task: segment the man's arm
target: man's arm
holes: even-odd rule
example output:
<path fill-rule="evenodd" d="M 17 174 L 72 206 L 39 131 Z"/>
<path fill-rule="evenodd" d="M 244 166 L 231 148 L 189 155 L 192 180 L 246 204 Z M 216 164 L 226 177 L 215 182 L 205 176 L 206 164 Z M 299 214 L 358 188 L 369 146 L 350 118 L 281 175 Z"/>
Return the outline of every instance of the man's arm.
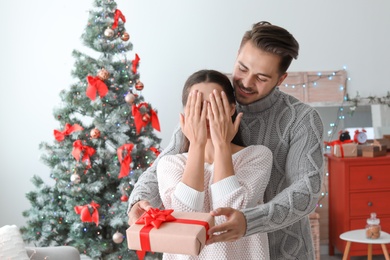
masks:
<path fill-rule="evenodd" d="M 127 211 L 128 215 L 133 205 L 139 201 L 145 201 L 149 202 L 152 207 L 161 207 L 162 203 L 159 195 L 157 178 L 156 171 L 157 165 L 160 158 L 165 155 L 170 154 L 176 154 L 181 152 L 182 144 L 184 139 L 179 124 L 175 129 L 172 137 L 167 147 L 160 154 L 149 168 L 144 172 L 140 175 L 128 200 L 129 206 Z"/>
<path fill-rule="evenodd" d="M 209 234 L 217 232 L 225 232 L 220 235 L 213 236 L 208 243 L 210 243 L 234 240 L 243 236 L 247 236 L 261 232 L 271 232 L 288 226 L 298 221 L 309 214 L 314 210 L 320 196 L 323 174 L 323 141 L 322 137 L 323 133 L 323 126 L 320 117 L 316 111 L 312 111 L 304 117 L 300 125 L 293 134 L 294 138 L 288 154 L 285 168 L 286 182 L 292 183 L 271 200 L 264 204 L 255 207 L 242 210 L 242 212 L 229 208 L 221 208 L 211 213 L 215 216 L 225 215 L 228 221 L 209 230 Z"/>

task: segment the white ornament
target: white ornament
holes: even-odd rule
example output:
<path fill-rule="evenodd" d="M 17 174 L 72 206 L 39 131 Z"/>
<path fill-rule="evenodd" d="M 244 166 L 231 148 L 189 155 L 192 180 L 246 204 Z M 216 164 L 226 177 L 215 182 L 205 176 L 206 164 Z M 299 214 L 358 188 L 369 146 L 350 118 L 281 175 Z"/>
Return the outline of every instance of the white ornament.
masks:
<path fill-rule="evenodd" d="M 119 244 L 123 242 L 124 238 L 123 234 L 117 231 L 113 236 L 112 238 L 115 243 Z"/>
<path fill-rule="evenodd" d="M 110 29 L 112 28 L 108 28 L 104 31 L 104 35 L 109 38 L 113 37 L 114 35 L 114 30 Z"/>
<path fill-rule="evenodd" d="M 134 94 L 133 94 L 129 92 L 125 97 L 126 104 L 127 103 L 130 105 L 134 103 L 135 99 L 135 98 Z"/>
<path fill-rule="evenodd" d="M 78 184 L 80 183 L 81 179 L 79 175 L 75 173 L 71 175 L 70 179 L 73 183 Z"/>

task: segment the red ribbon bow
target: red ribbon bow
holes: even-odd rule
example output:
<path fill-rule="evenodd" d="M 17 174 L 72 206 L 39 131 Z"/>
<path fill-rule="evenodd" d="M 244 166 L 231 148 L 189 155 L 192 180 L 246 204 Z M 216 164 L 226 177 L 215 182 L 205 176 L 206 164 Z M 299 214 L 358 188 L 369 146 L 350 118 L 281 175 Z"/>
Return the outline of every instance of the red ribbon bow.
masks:
<path fill-rule="evenodd" d="M 114 15 L 114 22 L 112 26 L 112 29 L 116 29 L 118 25 L 118 20 L 120 17 L 123 22 L 124 24 L 126 21 L 125 17 L 119 9 L 116 9 Z"/>
<path fill-rule="evenodd" d="M 95 149 L 93 147 L 87 146 L 83 146 L 81 140 L 76 140 L 73 144 L 73 149 L 72 154 L 77 161 L 80 161 L 80 155 L 82 151 L 83 153 L 82 162 L 89 160 L 88 164 L 89 168 L 91 167 L 90 156 L 91 156 L 95 153 Z"/>
<path fill-rule="evenodd" d="M 133 104 L 132 109 L 132 113 L 136 127 L 137 134 L 139 134 L 142 128 L 146 126 L 150 121 L 151 123 L 153 128 L 157 130 L 158 131 L 160 131 L 160 126 L 158 117 L 156 112 L 152 109 L 150 109 L 150 115 L 141 113 L 140 109 L 143 108 L 148 108 L 148 104 L 145 102 L 143 102 L 138 105 Z M 143 116 L 147 115 L 147 117 Z"/>
<path fill-rule="evenodd" d="M 131 152 L 134 146 L 134 144 L 130 143 L 129 144 L 125 144 L 120 147 L 117 149 L 117 153 L 118 159 L 121 164 L 121 169 L 118 178 L 121 178 L 129 175 L 130 169 L 130 165 L 132 161 Z M 122 153 L 123 155 L 123 151 L 126 151 L 126 154 L 124 158 L 123 159 Z"/>
<path fill-rule="evenodd" d="M 105 96 L 108 92 L 108 88 L 104 82 L 97 76 L 96 77 L 88 76 L 87 75 L 88 86 L 86 91 L 86 95 L 92 100 L 95 100 L 96 96 L 96 90 L 99 94 L 99 95 L 101 98 Z"/>
<path fill-rule="evenodd" d="M 77 124 L 72 125 L 68 123 L 66 123 L 65 128 L 62 132 L 57 130 L 54 130 L 54 136 L 56 140 L 60 142 L 64 140 L 65 138 L 65 136 L 67 136 L 74 132 L 78 131 L 82 131 L 83 129 L 84 128 Z"/>
<path fill-rule="evenodd" d="M 160 210 L 157 208 L 151 208 L 142 215 L 134 224 L 142 224 L 145 226 L 140 229 L 140 238 L 141 250 L 137 250 L 137 254 L 140 260 L 144 259 L 146 251 L 151 251 L 149 236 L 150 231 L 154 228 L 159 228 L 163 222 L 173 222 L 187 224 L 200 225 L 206 228 L 206 241 L 208 237 L 207 233 L 209 228 L 209 223 L 205 221 L 196 220 L 188 219 L 177 219 L 170 214 L 175 210 L 170 209 L 166 210 Z"/>
<path fill-rule="evenodd" d="M 74 209 L 76 213 L 76 214 L 80 214 L 80 218 L 82 222 L 94 222 L 98 227 L 99 221 L 99 217 L 98 208 L 101 206 L 93 201 L 91 203 L 83 206 L 75 206 Z"/>
<path fill-rule="evenodd" d="M 153 151 L 157 158 L 159 156 L 160 152 L 157 148 L 153 147 L 150 147 L 150 150 Z"/>
<path fill-rule="evenodd" d="M 138 55 L 139 54 L 135 54 L 135 58 L 132 62 L 132 71 L 135 75 L 137 72 L 137 67 L 140 59 Z"/>
<path fill-rule="evenodd" d="M 141 250 L 137 250 L 137 254 L 140 260 L 143 260 L 145 255 L 147 251 L 151 251 L 150 243 L 149 238 L 149 233 L 151 229 L 156 228 L 158 229 L 163 222 L 171 222 L 177 220 L 171 214 L 174 210 L 160 210 L 157 208 L 151 208 L 142 215 L 135 223 L 138 224 L 144 224 L 144 227 L 140 230 L 140 234 Z"/>

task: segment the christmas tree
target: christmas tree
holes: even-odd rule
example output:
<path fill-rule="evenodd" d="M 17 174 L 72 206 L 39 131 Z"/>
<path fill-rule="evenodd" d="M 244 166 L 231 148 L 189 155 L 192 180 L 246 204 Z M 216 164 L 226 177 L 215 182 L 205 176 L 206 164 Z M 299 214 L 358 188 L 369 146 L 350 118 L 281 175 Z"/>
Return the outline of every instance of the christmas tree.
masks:
<path fill-rule="evenodd" d="M 76 247 L 80 252 L 94 259 L 136 259 L 136 252 L 128 250 L 125 235 L 128 224 L 127 209 L 128 205 L 127 200 L 138 177 L 153 161 L 159 153 L 160 138 L 156 137 L 155 130 L 160 130 L 157 113 L 141 94 L 143 87 L 138 70 L 140 59 L 137 53 L 130 53 L 133 48 L 125 28 L 126 19 L 113 0 L 95 0 L 89 14 L 88 22 L 82 37 L 83 43 L 97 54 L 97 59 L 75 50 L 73 54 L 76 61 L 72 75 L 77 81 L 66 90 L 60 92 L 61 105 L 54 109 L 54 117 L 59 123 L 58 129 L 54 129 L 54 139 L 52 144 L 44 142 L 39 145 L 43 151 L 42 160 L 50 169 L 50 176 L 54 181 L 48 185 L 38 176 L 34 176 L 32 180 L 37 189 L 26 194 L 31 204 L 31 208 L 22 213 L 27 219 L 27 223 L 21 230 L 25 240 L 38 246 L 61 245 L 70 245 Z"/>

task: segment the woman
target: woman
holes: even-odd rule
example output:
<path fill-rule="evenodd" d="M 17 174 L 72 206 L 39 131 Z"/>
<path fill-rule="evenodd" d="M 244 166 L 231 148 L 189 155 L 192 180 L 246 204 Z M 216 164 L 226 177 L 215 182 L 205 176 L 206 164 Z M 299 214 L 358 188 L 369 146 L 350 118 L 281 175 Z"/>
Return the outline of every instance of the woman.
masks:
<path fill-rule="evenodd" d="M 270 150 L 264 146 L 259 145 L 243 147 L 230 141 L 237 131 L 240 122 L 241 114 L 236 117 L 234 90 L 229 79 L 222 73 L 212 70 L 201 70 L 191 75 L 184 85 L 182 98 L 184 113 L 180 115 L 181 130 L 187 139 L 186 145 L 189 152 L 175 155 L 167 155 L 161 158 L 157 168 L 157 172 L 160 195 L 165 208 L 177 211 L 196 212 L 207 212 L 220 207 L 231 207 L 237 209 L 255 206 L 263 202 L 263 195 L 269 179 L 272 165 L 272 155 Z M 231 242 L 218 243 L 205 246 L 199 256 L 164 254 L 164 259 L 269 259 L 269 255 L 267 234 L 256 234 Z M 223 216 L 215 219 L 216 225 L 224 222 Z M 222 101 L 221 95 L 226 95 L 228 103 Z M 232 125 L 232 119 L 234 123 L 234 131 Z"/>

